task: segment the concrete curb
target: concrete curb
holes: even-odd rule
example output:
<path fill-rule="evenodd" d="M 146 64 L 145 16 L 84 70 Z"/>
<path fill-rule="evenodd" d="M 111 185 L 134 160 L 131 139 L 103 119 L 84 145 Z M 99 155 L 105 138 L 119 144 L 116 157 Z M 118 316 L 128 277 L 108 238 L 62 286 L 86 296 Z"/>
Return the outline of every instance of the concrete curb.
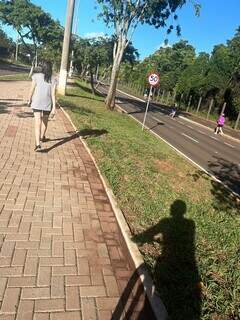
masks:
<path fill-rule="evenodd" d="M 103 184 L 116 217 L 121 231 L 126 245 L 128 249 L 134 263 L 136 269 L 142 282 L 144 289 L 156 318 L 156 320 L 166 320 L 168 316 L 167 311 L 163 303 L 160 298 L 157 294 L 153 281 L 146 268 L 141 254 L 137 246 L 131 239 L 131 232 L 127 224 L 124 216 L 120 208 L 118 207 L 116 199 L 111 189 L 109 188 L 105 179 L 102 175 L 96 162 L 86 142 L 80 137 L 79 137 L 90 156 L 95 165 Z M 73 127 L 77 133 L 77 130 L 70 117 L 66 112 L 62 106 L 58 103 L 61 110 Z"/>

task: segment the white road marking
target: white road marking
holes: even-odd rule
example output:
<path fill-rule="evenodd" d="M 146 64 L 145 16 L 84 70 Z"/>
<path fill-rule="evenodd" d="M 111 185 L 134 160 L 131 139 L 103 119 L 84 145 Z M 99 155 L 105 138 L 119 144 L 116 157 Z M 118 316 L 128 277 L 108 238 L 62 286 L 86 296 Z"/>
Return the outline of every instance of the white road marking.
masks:
<path fill-rule="evenodd" d="M 187 126 L 188 128 L 193 129 L 193 127 L 188 125 Z"/>
<path fill-rule="evenodd" d="M 213 140 L 219 141 L 217 138 L 210 136 L 210 138 L 215 139 Z"/>
<path fill-rule="evenodd" d="M 232 148 L 236 148 L 234 146 L 226 142 L 224 142 L 224 144 L 230 146 Z"/>
<path fill-rule="evenodd" d="M 164 122 L 157 118 L 153 116 L 149 116 L 158 122 L 164 123 Z"/>
<path fill-rule="evenodd" d="M 185 126 L 185 122 L 184 124 L 183 122 L 178 120 L 177 122 Z"/>
<path fill-rule="evenodd" d="M 197 143 L 198 143 L 200 142 L 187 135 L 183 133 L 182 134 L 182 135 L 188 138 Z"/>
<path fill-rule="evenodd" d="M 198 132 L 204 135 L 208 135 L 207 134 L 199 130 L 195 130 Z"/>

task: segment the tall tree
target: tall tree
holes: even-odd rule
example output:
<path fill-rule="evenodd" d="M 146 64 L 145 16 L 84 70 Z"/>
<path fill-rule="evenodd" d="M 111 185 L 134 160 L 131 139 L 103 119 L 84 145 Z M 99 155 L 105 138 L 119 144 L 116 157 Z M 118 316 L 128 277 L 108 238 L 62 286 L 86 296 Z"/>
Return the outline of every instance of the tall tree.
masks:
<path fill-rule="evenodd" d="M 14 44 L 13 42 L 1 28 L 1 25 L 0 27 L 0 56 L 4 56 L 9 54 L 9 53 L 14 51 Z"/>
<path fill-rule="evenodd" d="M 112 52 L 114 45 L 114 38 L 102 37 L 87 39 L 77 37 L 73 43 L 75 55 L 75 59 L 74 63 L 83 78 L 85 76 L 87 71 L 90 74 L 92 90 L 94 94 L 94 87 L 93 76 L 97 69 L 103 69 L 105 74 L 113 62 L 112 57 Z M 124 53 L 123 57 L 123 61 L 126 61 L 132 64 L 139 58 L 138 51 L 134 48 L 131 42 Z"/>
<path fill-rule="evenodd" d="M 182 7 L 188 0 L 166 0 L 162 1 L 150 0 L 97 0 L 102 6 L 102 11 L 101 15 L 107 25 L 111 25 L 114 27 L 116 39 L 115 45 L 113 51 L 113 64 L 111 76 L 110 86 L 106 100 L 106 104 L 108 108 L 113 109 L 115 104 L 115 98 L 118 75 L 124 52 L 131 39 L 132 35 L 139 23 L 143 24 L 146 23 L 157 28 L 161 27 L 165 27 L 168 19 L 172 14 L 175 19 L 177 18 L 175 13 L 177 9 Z M 195 4 L 196 11 L 199 11 L 199 5 Z M 169 28 L 169 33 L 173 28 L 172 24 Z M 177 25 L 177 31 L 180 32 L 180 27 Z"/>
<path fill-rule="evenodd" d="M 49 14 L 43 11 L 40 7 L 35 5 L 28 0 L 1 0 L 0 5 L 0 21 L 4 24 L 11 26 L 16 30 L 20 37 L 22 42 L 25 46 L 30 54 L 32 55 L 31 47 L 27 43 L 32 42 L 34 46 L 34 55 L 36 55 L 37 50 L 40 45 L 48 44 L 55 41 L 61 42 L 63 31 L 59 23 L 59 22 L 53 20 Z"/>

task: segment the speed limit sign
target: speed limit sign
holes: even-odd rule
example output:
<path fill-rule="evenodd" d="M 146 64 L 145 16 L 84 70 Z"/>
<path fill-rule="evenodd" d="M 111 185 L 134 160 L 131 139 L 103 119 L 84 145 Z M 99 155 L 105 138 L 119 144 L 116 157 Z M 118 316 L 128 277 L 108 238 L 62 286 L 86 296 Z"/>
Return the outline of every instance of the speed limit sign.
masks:
<path fill-rule="evenodd" d="M 159 74 L 155 72 L 153 73 L 151 73 L 148 77 L 148 81 L 151 86 L 157 86 L 159 84 L 160 78 Z"/>

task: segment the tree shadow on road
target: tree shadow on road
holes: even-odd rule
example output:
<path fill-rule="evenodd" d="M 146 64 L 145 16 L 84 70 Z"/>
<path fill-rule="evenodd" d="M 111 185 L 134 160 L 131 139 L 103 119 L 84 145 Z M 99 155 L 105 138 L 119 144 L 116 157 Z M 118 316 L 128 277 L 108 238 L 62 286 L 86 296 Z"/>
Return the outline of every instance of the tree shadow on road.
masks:
<path fill-rule="evenodd" d="M 165 305 L 170 320 L 200 320 L 201 316 L 201 281 L 195 257 L 195 225 L 194 221 L 184 217 L 187 211 L 186 203 L 181 200 L 177 200 L 172 203 L 170 210 L 170 217 L 161 219 L 158 224 L 139 234 L 133 237 L 133 240 L 141 246 L 145 246 L 149 244 L 152 246 L 157 245 L 159 249 L 156 250 L 155 263 L 152 270 L 153 275 L 153 279 L 157 287 L 160 297 Z"/>
<path fill-rule="evenodd" d="M 215 209 L 220 209 L 226 211 L 229 209 L 236 209 L 236 213 L 240 208 L 240 198 L 229 191 L 224 185 L 210 177 L 208 174 L 200 170 L 195 173 L 191 175 L 196 182 L 199 178 L 203 178 L 211 182 L 211 192 L 213 196 L 213 205 Z M 215 156 L 215 161 L 211 161 L 208 165 L 210 169 L 210 171 L 216 178 L 220 180 L 235 192 L 238 194 L 240 193 L 240 166 L 237 164 L 228 161 L 220 157 Z"/>

